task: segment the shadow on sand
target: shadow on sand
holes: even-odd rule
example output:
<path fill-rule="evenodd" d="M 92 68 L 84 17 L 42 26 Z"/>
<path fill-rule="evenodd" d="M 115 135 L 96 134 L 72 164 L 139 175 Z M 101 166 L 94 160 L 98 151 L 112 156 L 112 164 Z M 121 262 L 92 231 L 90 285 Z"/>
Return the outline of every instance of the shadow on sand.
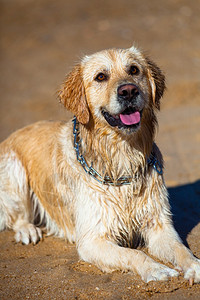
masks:
<path fill-rule="evenodd" d="M 188 234 L 200 221 L 200 180 L 193 183 L 175 187 L 169 188 L 168 189 L 170 199 L 170 203 L 172 211 L 174 225 L 185 245 L 187 245 L 186 239 Z"/>

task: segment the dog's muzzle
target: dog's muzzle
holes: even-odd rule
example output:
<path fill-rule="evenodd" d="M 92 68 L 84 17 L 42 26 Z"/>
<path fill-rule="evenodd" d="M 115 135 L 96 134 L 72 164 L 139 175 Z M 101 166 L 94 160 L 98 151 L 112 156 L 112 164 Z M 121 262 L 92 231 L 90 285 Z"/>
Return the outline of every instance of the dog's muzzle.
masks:
<path fill-rule="evenodd" d="M 102 113 L 104 117 L 111 127 L 116 127 L 116 126 L 120 129 L 131 129 L 131 131 L 135 131 L 139 127 L 141 120 L 142 114 L 142 110 L 139 104 L 140 94 L 140 92 L 138 88 L 133 84 L 124 84 L 120 86 L 119 86 L 117 90 L 117 98 L 119 103 L 121 104 L 122 110 L 119 114 L 115 115 L 110 114 L 109 112 L 104 109 L 102 109 Z"/>

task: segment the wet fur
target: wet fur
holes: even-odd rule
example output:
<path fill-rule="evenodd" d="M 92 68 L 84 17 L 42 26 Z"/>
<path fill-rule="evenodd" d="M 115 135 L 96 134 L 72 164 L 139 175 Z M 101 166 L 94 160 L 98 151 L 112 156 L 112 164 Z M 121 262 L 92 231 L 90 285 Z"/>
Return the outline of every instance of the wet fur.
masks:
<path fill-rule="evenodd" d="M 16 240 L 27 244 L 31 242 L 36 243 L 42 236 L 41 227 L 49 233 L 65 238 L 70 242 L 76 242 L 78 251 L 81 258 L 96 265 L 104 271 L 110 272 L 118 269 L 137 273 L 147 282 L 151 280 L 166 280 L 171 276 L 178 276 L 178 272 L 156 262 L 139 249 L 132 249 L 144 243 L 150 254 L 166 262 L 170 262 L 185 273 L 185 278 L 196 282 L 200 282 L 200 263 L 182 243 L 172 224 L 167 192 L 163 179 L 152 167 L 148 166 L 147 159 L 152 152 L 163 165 L 161 154 L 154 141 L 156 127 L 157 123 L 156 112 L 160 107 L 160 101 L 165 88 L 164 76 L 156 64 L 134 47 L 127 49 L 110 49 L 87 56 L 67 76 L 59 93 L 60 102 L 68 109 L 75 114 L 79 122 L 82 154 L 90 165 L 93 161 L 93 167 L 102 175 L 107 174 L 116 181 L 120 176 L 132 175 L 132 184 L 118 187 L 100 184 L 84 171 L 77 159 L 73 145 L 73 122 L 40 122 L 29 126 L 14 133 L 0 145 L 0 229 L 10 228 L 16 232 Z M 105 107 L 113 114 L 117 113 L 118 102 L 116 92 L 118 86 L 125 82 L 135 83 L 143 93 L 144 108 L 140 128 L 135 132 L 111 127 L 102 116 L 100 108 Z M 130 76 L 127 69 L 130 64 L 137 64 L 141 71 L 139 76 Z M 94 80 L 98 72 L 107 72 L 108 80 L 103 83 L 98 83 Z"/>

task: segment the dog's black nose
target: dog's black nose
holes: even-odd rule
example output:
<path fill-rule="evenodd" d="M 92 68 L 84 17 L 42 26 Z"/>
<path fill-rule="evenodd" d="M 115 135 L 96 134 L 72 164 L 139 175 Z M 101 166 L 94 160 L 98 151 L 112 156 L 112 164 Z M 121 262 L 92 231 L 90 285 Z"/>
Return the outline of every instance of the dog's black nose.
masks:
<path fill-rule="evenodd" d="M 119 86 L 119 87 L 117 91 L 118 95 L 118 97 L 121 99 L 127 101 L 129 101 L 133 99 L 138 95 L 139 95 L 139 92 L 135 85 L 131 84 L 126 84 Z"/>

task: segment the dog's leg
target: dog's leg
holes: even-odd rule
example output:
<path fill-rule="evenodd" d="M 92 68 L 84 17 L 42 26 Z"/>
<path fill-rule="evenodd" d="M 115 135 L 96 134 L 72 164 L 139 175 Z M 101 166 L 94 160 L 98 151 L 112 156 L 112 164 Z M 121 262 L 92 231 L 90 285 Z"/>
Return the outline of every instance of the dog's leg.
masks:
<path fill-rule="evenodd" d="M 30 197 L 26 173 L 19 159 L 18 159 L 13 152 L 11 155 L 7 155 L 1 158 L 0 167 L 0 179 L 1 177 L 0 186 L 0 230 L 7 228 L 13 229 L 16 233 L 15 238 L 17 242 L 21 242 L 28 245 L 31 241 L 35 244 L 38 240 L 42 238 L 42 234 L 40 229 L 34 226 L 31 222 L 33 222 L 33 216 L 31 210 L 31 206 Z"/>
<path fill-rule="evenodd" d="M 111 272 L 115 270 L 130 271 L 134 272 L 139 274 L 145 282 L 161 280 L 168 280 L 169 277 L 178 276 L 179 274 L 178 272 L 161 264 L 156 262 L 145 254 L 145 253 L 139 250 L 121 247 L 111 241 L 107 240 L 103 237 L 93 238 L 86 236 L 78 241 L 78 251 L 82 259 L 88 262 L 93 263 L 99 267 L 103 271 L 107 272 Z"/>
<path fill-rule="evenodd" d="M 157 226 L 147 229 L 146 236 L 147 244 L 149 252 L 156 257 L 165 262 L 170 262 L 178 268 L 184 272 L 184 277 L 192 282 L 200 282 L 200 259 L 195 258 L 188 248 L 185 247 L 182 243 L 170 220 L 165 216 L 163 215 L 160 221 L 161 226 Z"/>

